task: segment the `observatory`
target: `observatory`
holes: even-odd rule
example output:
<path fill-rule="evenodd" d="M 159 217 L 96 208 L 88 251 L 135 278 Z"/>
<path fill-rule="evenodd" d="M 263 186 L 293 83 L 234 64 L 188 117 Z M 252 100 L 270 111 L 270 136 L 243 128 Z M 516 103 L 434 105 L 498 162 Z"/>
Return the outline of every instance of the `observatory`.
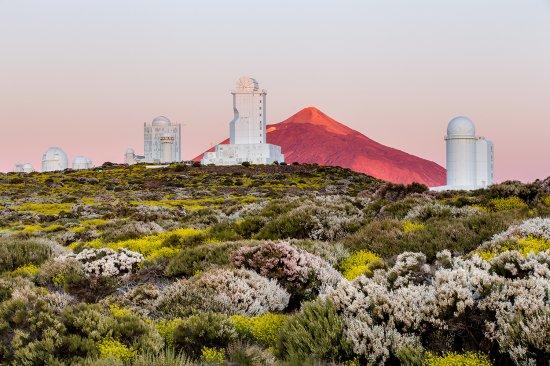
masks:
<path fill-rule="evenodd" d="M 202 164 L 229 165 L 234 165 L 246 162 L 257 164 L 270 164 L 276 162 L 284 162 L 284 156 L 281 152 L 281 147 L 266 143 L 266 90 L 260 90 L 258 82 L 254 78 L 243 76 L 236 82 L 236 89 L 232 92 L 234 117 L 229 124 L 230 130 L 230 143 L 217 145 L 214 152 L 205 153 L 202 160 Z"/>
<path fill-rule="evenodd" d="M 92 161 L 88 158 L 83 156 L 76 156 L 73 161 L 73 166 L 71 167 L 75 170 L 78 170 L 89 169 L 93 167 Z"/>
<path fill-rule="evenodd" d="M 494 147 L 492 142 L 482 137 L 477 137 L 474 123 L 466 117 L 459 116 L 453 119 L 449 122 L 445 138 L 446 144 L 446 155 L 447 185 L 439 187 L 435 187 L 432 189 L 438 191 L 451 190 L 471 190 L 485 188 L 493 183 Z"/>
<path fill-rule="evenodd" d="M 68 168 L 68 159 L 66 153 L 61 149 L 57 147 L 51 147 L 43 154 L 42 161 L 42 171 L 45 172 L 60 171 L 64 170 Z"/>
<path fill-rule="evenodd" d="M 181 161 L 181 124 L 174 124 L 167 118 L 163 116 L 159 116 L 149 123 L 144 123 L 144 161 L 153 164 L 178 162 Z"/>
<path fill-rule="evenodd" d="M 30 163 L 27 163 L 21 164 L 20 163 L 15 165 L 14 172 L 19 173 L 29 173 L 34 172 L 34 168 L 33 167 Z"/>

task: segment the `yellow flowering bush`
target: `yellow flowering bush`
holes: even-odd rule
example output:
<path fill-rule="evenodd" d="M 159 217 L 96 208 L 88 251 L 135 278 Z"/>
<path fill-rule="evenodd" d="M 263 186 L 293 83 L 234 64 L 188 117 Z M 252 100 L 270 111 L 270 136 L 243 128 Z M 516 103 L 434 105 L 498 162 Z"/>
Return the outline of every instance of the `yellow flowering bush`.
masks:
<path fill-rule="evenodd" d="M 523 256 L 527 256 L 530 253 L 538 253 L 543 251 L 550 250 L 550 242 L 542 238 L 532 236 L 528 236 L 516 240 L 503 242 L 499 247 L 492 250 L 479 250 L 475 253 L 483 259 L 489 261 L 497 255 L 506 251 L 510 251 L 514 250 L 520 252 Z"/>
<path fill-rule="evenodd" d="M 115 304 L 111 304 L 109 307 L 109 309 L 112 315 L 116 318 L 118 318 L 130 316 L 132 315 L 132 311 L 129 309 L 122 307 L 119 306 Z"/>
<path fill-rule="evenodd" d="M 483 354 L 477 353 L 468 352 L 463 354 L 449 353 L 443 356 L 438 356 L 431 353 L 428 353 L 426 357 L 425 364 L 427 366 L 492 366 L 491 362 L 488 356 Z"/>
<path fill-rule="evenodd" d="M 407 220 L 403 222 L 403 229 L 404 233 L 410 233 L 423 230 L 427 227 L 422 223 L 419 223 Z"/>
<path fill-rule="evenodd" d="M 214 348 L 208 347 L 203 347 L 201 351 L 202 356 L 201 357 L 202 359 L 208 363 L 215 364 L 223 364 L 223 363 L 225 359 L 225 354 L 223 349 Z"/>
<path fill-rule="evenodd" d="M 24 265 L 19 267 L 10 273 L 14 276 L 34 277 L 35 276 L 39 273 L 39 267 L 33 264 L 27 264 L 29 265 Z"/>
<path fill-rule="evenodd" d="M 251 338 L 258 342 L 267 346 L 275 346 L 276 342 L 277 342 L 280 330 L 287 321 L 288 317 L 282 314 L 266 313 L 258 316 L 250 317 L 239 315 L 233 315 L 230 319 L 237 332 L 238 333 L 245 337 Z"/>
<path fill-rule="evenodd" d="M 180 318 L 176 318 L 172 319 L 163 319 L 155 323 L 155 327 L 158 332 L 164 340 L 166 345 L 170 348 L 174 348 L 174 330 L 184 321 Z"/>
<path fill-rule="evenodd" d="M 68 212 L 72 210 L 73 204 L 69 203 L 24 203 L 14 208 L 20 212 L 24 212 L 35 213 L 50 216 L 56 216 L 63 212 Z"/>
<path fill-rule="evenodd" d="M 165 246 L 165 240 L 174 235 L 182 239 L 188 238 L 197 235 L 202 235 L 203 231 L 198 229 L 190 228 L 184 228 L 163 232 L 158 234 L 150 235 L 135 239 L 131 239 L 115 242 L 111 242 L 105 243 L 102 239 L 97 239 L 84 244 L 85 247 L 100 248 L 109 248 L 115 250 L 125 248 L 143 255 L 148 260 L 157 258 L 163 256 L 174 256 L 179 250 L 175 248 Z"/>
<path fill-rule="evenodd" d="M 119 341 L 112 338 L 104 338 L 98 345 L 98 349 L 102 357 L 111 357 L 123 360 L 125 361 L 130 360 L 135 357 L 136 351 L 130 348 L 124 344 Z"/>
<path fill-rule="evenodd" d="M 550 195 L 544 197 L 543 196 L 542 201 L 545 205 L 550 207 Z"/>
<path fill-rule="evenodd" d="M 526 208 L 527 204 L 520 198 L 516 196 L 513 196 L 505 198 L 499 198 L 491 199 L 488 205 L 496 211 L 504 211 L 518 209 Z"/>
<path fill-rule="evenodd" d="M 349 280 L 352 280 L 362 275 L 368 275 L 372 274 L 372 270 L 378 266 L 382 265 L 383 263 L 382 259 L 375 254 L 369 251 L 365 250 L 361 250 L 352 254 L 352 255 L 342 261 L 339 266 L 342 273 L 345 278 Z"/>

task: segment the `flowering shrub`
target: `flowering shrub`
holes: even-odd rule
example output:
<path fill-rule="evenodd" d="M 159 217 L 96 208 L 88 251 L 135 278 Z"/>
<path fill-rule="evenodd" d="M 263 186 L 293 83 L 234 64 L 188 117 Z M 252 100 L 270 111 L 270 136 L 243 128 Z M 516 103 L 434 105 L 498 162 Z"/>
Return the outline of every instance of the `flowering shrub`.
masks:
<path fill-rule="evenodd" d="M 32 264 L 28 264 L 28 265 L 21 266 L 11 272 L 11 275 L 16 276 L 33 277 L 37 275 L 40 271 L 38 267 L 36 265 Z"/>
<path fill-rule="evenodd" d="M 158 332 L 164 340 L 169 349 L 174 349 L 174 333 L 176 329 L 183 321 L 181 318 L 175 318 L 173 319 L 162 319 L 157 322 L 155 326 Z"/>
<path fill-rule="evenodd" d="M 279 338 L 280 329 L 284 326 L 288 318 L 286 315 L 270 313 L 266 313 L 261 315 L 252 317 L 248 317 L 241 315 L 233 315 L 230 319 L 236 330 L 239 334 L 245 338 L 250 338 L 266 346 L 271 347 L 275 346 Z"/>
<path fill-rule="evenodd" d="M 201 356 L 202 360 L 203 360 L 210 364 L 223 364 L 225 357 L 225 353 L 223 349 L 217 348 L 207 347 L 203 347 L 201 351 Z"/>
<path fill-rule="evenodd" d="M 74 204 L 66 203 L 30 203 L 24 203 L 14 208 L 18 211 L 34 213 L 42 215 L 51 216 L 56 216 L 63 212 L 70 212 Z"/>
<path fill-rule="evenodd" d="M 447 354 L 444 356 L 438 356 L 428 353 L 425 362 L 426 366 L 491 366 L 492 364 L 488 356 L 483 354 L 471 353 L 460 354 L 452 353 Z"/>
<path fill-rule="evenodd" d="M 415 206 L 409 211 L 405 217 L 405 220 L 416 220 L 425 221 L 431 218 L 436 217 L 440 218 L 445 217 L 451 218 L 468 217 L 479 213 L 479 209 L 469 206 L 461 207 L 457 207 L 446 205 L 436 202 L 431 202 L 429 203 L 423 204 Z"/>
<path fill-rule="evenodd" d="M 427 227 L 425 226 L 427 225 L 420 223 L 407 220 L 403 222 L 403 230 L 405 234 L 423 230 Z"/>
<path fill-rule="evenodd" d="M 136 353 L 135 350 L 130 349 L 129 347 L 119 341 L 112 338 L 104 338 L 98 345 L 99 352 L 102 357 L 111 357 L 127 361 L 135 357 Z"/>
<path fill-rule="evenodd" d="M 470 332 L 480 331 L 475 325 L 475 316 L 485 314 L 480 336 L 496 341 L 502 352 L 507 352 L 518 364 L 536 358 L 550 350 L 544 340 L 550 329 L 548 318 L 550 311 L 550 271 L 548 265 L 550 261 L 550 253 L 546 252 L 524 258 L 520 256 L 511 256 L 509 251 L 487 263 L 476 256 L 470 259 L 450 258 L 449 253 L 441 253 L 433 266 L 427 266 L 423 254 L 405 253 L 398 257 L 394 266 L 386 270 L 376 270 L 372 279 L 362 276 L 353 283 L 342 281 L 337 289 L 328 295 L 344 322 L 344 334 L 352 345 L 355 353 L 362 355 L 370 362 L 384 362 L 393 354 L 397 354 L 399 346 L 417 347 L 426 330 L 440 329 L 449 332 L 455 327 L 459 329 L 468 328 Z M 448 333 L 454 337 L 461 337 L 462 332 Z"/>
<path fill-rule="evenodd" d="M 59 259 L 63 260 L 73 258 L 82 263 L 84 271 L 91 276 L 95 276 L 114 277 L 130 273 L 136 269 L 138 264 L 143 260 L 143 256 L 140 254 L 123 248 L 117 252 L 107 248 L 103 248 L 101 249 L 83 249 L 79 254 L 70 253 Z"/>
<path fill-rule="evenodd" d="M 491 199 L 488 206 L 497 211 L 506 211 L 510 210 L 528 208 L 527 204 L 520 198 L 516 196 L 513 196 L 505 198 L 497 198 Z"/>
<path fill-rule="evenodd" d="M 378 256 L 370 251 L 363 250 L 355 253 L 350 256 L 342 261 L 339 265 L 340 270 L 341 270 L 344 277 L 349 280 L 352 280 L 356 278 L 361 275 L 371 275 L 373 270 L 383 265 L 382 259 Z"/>
<path fill-rule="evenodd" d="M 286 242 L 275 243 L 269 242 L 264 244 L 251 247 L 242 247 L 233 254 L 232 261 L 236 266 L 254 270 L 263 276 L 275 279 L 296 298 L 311 298 L 318 293 L 323 293 L 337 284 L 341 279 L 340 273 L 322 259 L 303 250 L 297 249 Z"/>
<path fill-rule="evenodd" d="M 201 309 L 205 311 L 212 311 L 233 314 L 256 315 L 271 311 L 280 311 L 286 309 L 290 295 L 278 285 L 276 281 L 265 278 L 252 271 L 240 269 L 216 269 L 204 273 L 189 280 L 181 280 L 166 288 L 158 299 L 157 306 L 159 310 L 175 316 L 185 316 L 191 313 L 193 309 Z"/>

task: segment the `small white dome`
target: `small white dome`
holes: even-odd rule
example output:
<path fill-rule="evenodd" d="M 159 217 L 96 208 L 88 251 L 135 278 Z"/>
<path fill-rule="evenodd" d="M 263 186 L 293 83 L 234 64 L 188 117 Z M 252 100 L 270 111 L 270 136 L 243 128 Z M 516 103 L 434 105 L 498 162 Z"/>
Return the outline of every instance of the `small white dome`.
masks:
<path fill-rule="evenodd" d="M 467 117 L 460 116 L 452 119 L 449 123 L 447 129 L 447 136 L 475 136 L 476 132 L 474 123 Z"/>
<path fill-rule="evenodd" d="M 73 169 L 77 170 L 82 169 L 90 169 L 92 166 L 92 162 L 89 158 L 82 156 L 76 156 L 73 161 Z"/>
<path fill-rule="evenodd" d="M 127 148 L 125 153 L 126 155 L 130 155 L 135 154 L 135 152 L 133 148 Z"/>
<path fill-rule="evenodd" d="M 166 117 L 162 116 L 158 116 L 160 117 L 156 117 L 152 122 L 152 125 L 155 126 L 170 126 L 171 124 L 170 120 Z"/>

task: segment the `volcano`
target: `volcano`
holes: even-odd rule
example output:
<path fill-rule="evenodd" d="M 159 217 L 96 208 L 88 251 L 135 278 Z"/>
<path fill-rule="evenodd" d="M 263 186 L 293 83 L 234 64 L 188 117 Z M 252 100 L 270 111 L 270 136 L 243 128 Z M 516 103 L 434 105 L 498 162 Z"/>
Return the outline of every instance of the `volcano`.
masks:
<path fill-rule="evenodd" d="M 300 111 L 284 121 L 279 123 L 267 126 L 267 142 L 281 146 L 287 163 L 314 163 L 322 165 L 343 167 L 381 179 L 392 182 L 406 184 L 416 182 L 431 186 L 437 186 L 444 185 L 446 181 L 446 170 L 436 163 L 381 144 L 354 130 L 328 116 L 315 107 L 309 107 Z M 202 154 L 193 160 L 200 161 Z M 221 144 L 230 143 L 228 139 Z"/>

